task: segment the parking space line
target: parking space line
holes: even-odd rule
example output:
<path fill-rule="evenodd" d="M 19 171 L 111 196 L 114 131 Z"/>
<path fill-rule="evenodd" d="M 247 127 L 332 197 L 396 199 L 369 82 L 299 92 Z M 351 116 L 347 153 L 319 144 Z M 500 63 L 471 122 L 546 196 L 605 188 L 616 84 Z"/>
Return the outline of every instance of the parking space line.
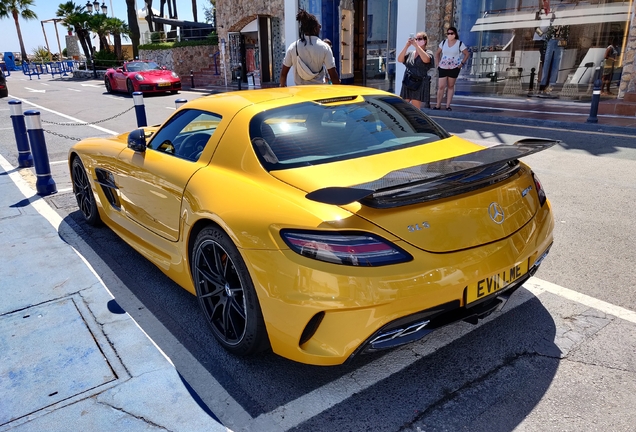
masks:
<path fill-rule="evenodd" d="M 636 312 L 627 309 L 572 290 L 537 278 L 532 278 L 523 286 L 538 295 L 541 291 L 545 291 L 574 302 L 587 306 L 629 322 L 636 323 Z"/>

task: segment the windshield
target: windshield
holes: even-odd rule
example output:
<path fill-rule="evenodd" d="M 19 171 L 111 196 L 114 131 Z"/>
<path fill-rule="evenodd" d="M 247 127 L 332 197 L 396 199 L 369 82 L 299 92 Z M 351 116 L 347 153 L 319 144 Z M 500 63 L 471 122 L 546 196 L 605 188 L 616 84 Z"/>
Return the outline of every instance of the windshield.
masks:
<path fill-rule="evenodd" d="M 153 62 L 129 62 L 126 66 L 128 71 L 135 72 L 151 70 L 160 70 L 161 68 L 157 63 Z"/>
<path fill-rule="evenodd" d="M 254 117 L 250 124 L 250 137 L 255 151 L 266 171 L 279 170 L 339 161 L 387 152 L 432 142 L 448 137 L 448 134 L 420 111 L 400 98 L 387 96 L 366 97 L 362 102 L 337 105 L 332 105 L 306 102 L 264 112 Z"/>

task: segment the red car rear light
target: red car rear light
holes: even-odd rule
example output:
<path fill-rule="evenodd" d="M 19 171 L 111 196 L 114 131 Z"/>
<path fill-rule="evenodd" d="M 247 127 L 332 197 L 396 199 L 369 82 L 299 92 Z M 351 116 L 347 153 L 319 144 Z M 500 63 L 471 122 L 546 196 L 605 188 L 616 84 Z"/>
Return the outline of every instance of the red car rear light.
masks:
<path fill-rule="evenodd" d="M 540 181 L 534 172 L 532 174 L 533 178 L 536 188 L 539 200 L 541 206 L 543 206 L 546 201 L 546 195 L 544 190 Z"/>
<path fill-rule="evenodd" d="M 321 261 L 337 264 L 355 266 L 380 266 L 410 261 L 414 258 L 410 254 L 390 242 L 372 234 L 359 232 L 333 232 L 282 230 L 281 236 L 288 246 L 295 252 L 303 256 Z"/>

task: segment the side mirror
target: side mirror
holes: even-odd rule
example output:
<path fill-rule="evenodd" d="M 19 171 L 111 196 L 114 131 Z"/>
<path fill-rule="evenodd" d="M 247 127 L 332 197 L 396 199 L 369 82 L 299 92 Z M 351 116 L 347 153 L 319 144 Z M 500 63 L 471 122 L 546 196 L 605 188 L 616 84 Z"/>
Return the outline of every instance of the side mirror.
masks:
<path fill-rule="evenodd" d="M 132 149 L 133 151 L 138 152 L 144 153 L 146 150 L 146 145 L 147 147 L 145 132 L 143 129 L 136 129 L 129 133 L 127 144 L 128 148 Z"/>
<path fill-rule="evenodd" d="M 120 73 L 124 72 L 122 71 L 124 70 L 120 67 L 121 68 L 117 68 L 116 71 Z"/>
<path fill-rule="evenodd" d="M 162 70 L 166 70 L 167 69 L 166 66 L 162 66 L 161 68 Z"/>

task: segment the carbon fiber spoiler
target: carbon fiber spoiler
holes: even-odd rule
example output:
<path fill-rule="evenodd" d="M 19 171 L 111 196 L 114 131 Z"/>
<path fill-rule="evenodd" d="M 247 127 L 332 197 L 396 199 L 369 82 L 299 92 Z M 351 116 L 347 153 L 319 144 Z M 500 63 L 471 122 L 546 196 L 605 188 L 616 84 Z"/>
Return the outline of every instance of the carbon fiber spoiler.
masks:
<path fill-rule="evenodd" d="M 500 170 L 491 170 L 506 164 L 516 166 L 519 158 L 533 154 L 561 143 L 559 140 L 552 140 L 530 138 L 520 140 L 511 145 L 501 144 L 471 153 L 447 159 L 397 170 L 391 172 L 379 179 L 366 183 L 349 187 L 329 187 L 316 190 L 307 194 L 306 198 L 318 202 L 335 205 L 344 205 L 363 200 L 379 192 L 384 192 L 407 187 L 422 187 L 430 183 L 429 192 L 440 188 L 440 182 L 452 188 L 455 183 L 464 184 L 477 181 L 481 184 L 489 176 L 500 176 Z M 431 194 L 437 198 L 440 194 Z"/>

